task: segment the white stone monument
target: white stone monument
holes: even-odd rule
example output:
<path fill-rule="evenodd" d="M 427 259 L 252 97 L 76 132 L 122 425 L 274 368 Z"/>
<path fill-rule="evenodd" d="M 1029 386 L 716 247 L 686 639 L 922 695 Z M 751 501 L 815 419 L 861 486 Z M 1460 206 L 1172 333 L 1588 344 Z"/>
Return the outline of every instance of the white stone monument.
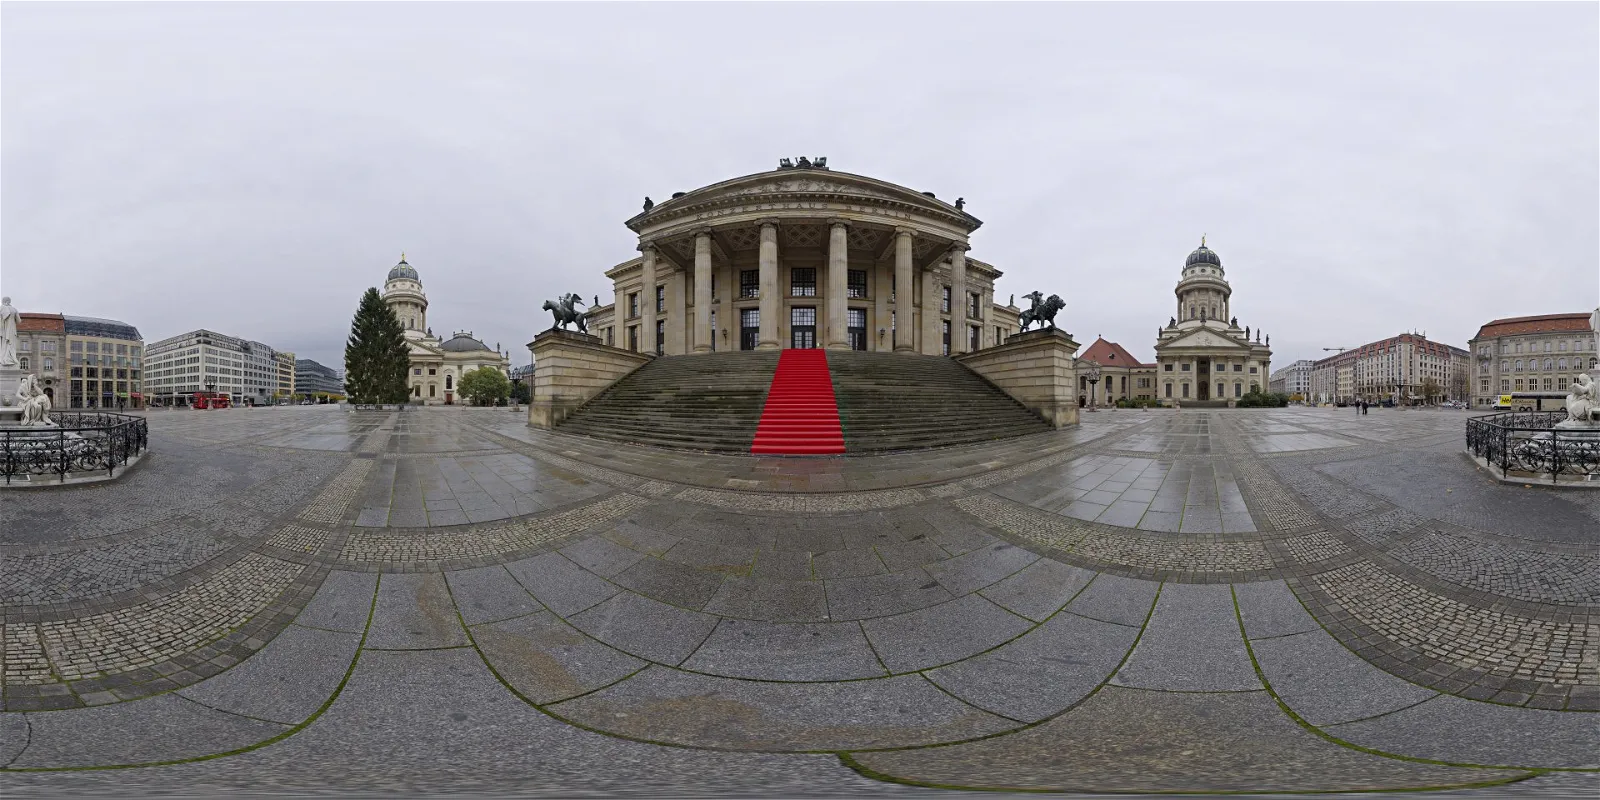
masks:
<path fill-rule="evenodd" d="M 22 417 L 21 400 L 18 395 L 23 376 L 17 354 L 19 341 L 18 328 L 19 313 L 11 304 L 10 297 L 2 297 L 0 301 L 0 424 L 16 424 Z"/>
<path fill-rule="evenodd" d="M 1579 374 L 1566 400 L 1568 419 L 1556 424 L 1556 429 L 1600 432 L 1600 365 L 1586 372 Z M 1600 307 L 1590 317 L 1591 330 L 1596 336 L 1595 351 L 1600 353 Z"/>

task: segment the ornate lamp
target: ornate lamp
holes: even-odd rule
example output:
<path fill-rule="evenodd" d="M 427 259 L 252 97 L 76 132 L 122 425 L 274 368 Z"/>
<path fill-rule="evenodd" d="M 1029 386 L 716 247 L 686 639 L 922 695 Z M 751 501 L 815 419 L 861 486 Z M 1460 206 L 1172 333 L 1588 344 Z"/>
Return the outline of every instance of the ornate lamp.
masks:
<path fill-rule="evenodd" d="M 1090 385 L 1091 391 L 1091 396 L 1087 411 L 1096 412 L 1095 388 L 1101 377 L 1101 369 L 1099 363 L 1092 361 L 1088 361 L 1084 376 Z"/>

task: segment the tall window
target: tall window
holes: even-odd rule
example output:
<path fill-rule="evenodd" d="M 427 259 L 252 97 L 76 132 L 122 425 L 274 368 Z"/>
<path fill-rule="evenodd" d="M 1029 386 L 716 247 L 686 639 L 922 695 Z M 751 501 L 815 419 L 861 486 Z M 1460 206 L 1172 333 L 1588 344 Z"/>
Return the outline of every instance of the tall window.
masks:
<path fill-rule="evenodd" d="M 981 308 L 981 293 L 969 293 L 968 313 L 969 318 L 976 319 L 982 317 Z"/>
<path fill-rule="evenodd" d="M 969 326 L 968 347 L 968 351 L 975 351 L 981 348 L 981 326 Z"/>
<path fill-rule="evenodd" d="M 791 312 L 791 347 L 799 349 L 816 348 L 816 307 L 792 307 Z"/>
<path fill-rule="evenodd" d="M 54 371 L 55 368 L 53 358 L 49 357 L 43 357 L 43 370 L 49 372 Z"/>
<path fill-rule="evenodd" d="M 664 354 L 664 332 L 665 320 L 658 318 L 656 322 L 655 333 L 655 354 L 659 356 Z"/>
<path fill-rule="evenodd" d="M 640 315 L 639 300 L 639 293 L 628 293 L 628 317 L 635 318 Z"/>
<path fill-rule="evenodd" d="M 628 326 L 628 349 L 633 352 L 639 352 L 639 325 Z"/>
<path fill-rule="evenodd" d="M 614 340 L 615 326 L 606 327 L 606 342 L 607 346 L 614 346 Z"/>
<path fill-rule="evenodd" d="M 942 287 L 941 304 L 941 312 L 947 313 L 950 311 L 951 293 L 949 285 Z"/>
<path fill-rule="evenodd" d="M 659 285 L 655 287 L 655 307 L 658 314 L 665 312 L 665 287 Z"/>
<path fill-rule="evenodd" d="M 942 339 L 942 355 L 950 356 L 951 334 L 950 324 L 948 319 L 940 322 L 942 327 L 941 333 Z M 948 299 L 948 289 L 946 289 L 946 296 Z"/>
<path fill-rule="evenodd" d="M 759 284 L 759 270 L 740 270 L 740 287 L 739 298 L 754 298 L 758 296 Z"/>
<path fill-rule="evenodd" d="M 816 268 L 791 268 L 791 286 L 790 295 L 798 297 L 816 297 Z"/>
<path fill-rule="evenodd" d="M 865 298 L 867 295 L 867 272 L 864 270 L 847 270 L 847 297 L 852 298 Z"/>
<path fill-rule="evenodd" d="M 759 308 L 740 309 L 740 350 L 755 350 L 759 340 L 759 329 L 760 321 Z"/>
<path fill-rule="evenodd" d="M 850 349 L 860 351 L 867 350 L 866 314 L 865 309 L 851 308 L 847 310 L 847 332 Z"/>

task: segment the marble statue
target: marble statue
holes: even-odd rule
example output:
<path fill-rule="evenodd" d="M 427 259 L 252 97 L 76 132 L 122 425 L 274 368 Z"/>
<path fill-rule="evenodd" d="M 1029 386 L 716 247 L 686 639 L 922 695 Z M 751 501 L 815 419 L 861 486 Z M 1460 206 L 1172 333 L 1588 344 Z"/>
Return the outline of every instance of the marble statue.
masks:
<path fill-rule="evenodd" d="M 0 368 L 11 367 L 17 367 L 19 363 L 17 355 L 18 341 L 18 311 L 12 306 L 10 297 L 0 298 Z"/>
<path fill-rule="evenodd" d="M 19 385 L 17 396 L 22 411 L 21 425 L 54 425 L 47 415 L 51 407 L 50 396 L 40 388 L 38 376 L 29 374 L 23 377 Z"/>
<path fill-rule="evenodd" d="M 1593 424 L 1600 421 L 1600 383 L 1596 383 L 1588 373 L 1579 373 L 1572 386 L 1572 390 L 1566 398 L 1566 406 L 1570 423 Z"/>

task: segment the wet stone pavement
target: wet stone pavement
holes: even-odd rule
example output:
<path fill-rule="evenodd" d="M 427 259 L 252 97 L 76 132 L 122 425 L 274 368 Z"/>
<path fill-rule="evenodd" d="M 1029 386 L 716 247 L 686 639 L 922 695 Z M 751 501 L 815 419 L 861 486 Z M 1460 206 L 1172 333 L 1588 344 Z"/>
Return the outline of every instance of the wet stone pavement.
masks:
<path fill-rule="evenodd" d="M 1460 452 L 1466 412 L 1311 409 L 1097 413 L 1076 429 L 987 445 L 867 458 L 791 459 L 714 456 L 632 447 L 534 431 L 506 410 L 448 408 L 389 414 L 292 407 L 150 413 L 152 453 L 120 481 L 92 487 L 8 493 L 0 504 L 1 791 L 7 796 L 423 791 L 573 795 L 954 795 L 1003 789 L 1075 793 L 1420 791 L 1458 796 L 1596 796 L 1600 759 L 1600 494 L 1501 485 L 1479 474 Z"/>

